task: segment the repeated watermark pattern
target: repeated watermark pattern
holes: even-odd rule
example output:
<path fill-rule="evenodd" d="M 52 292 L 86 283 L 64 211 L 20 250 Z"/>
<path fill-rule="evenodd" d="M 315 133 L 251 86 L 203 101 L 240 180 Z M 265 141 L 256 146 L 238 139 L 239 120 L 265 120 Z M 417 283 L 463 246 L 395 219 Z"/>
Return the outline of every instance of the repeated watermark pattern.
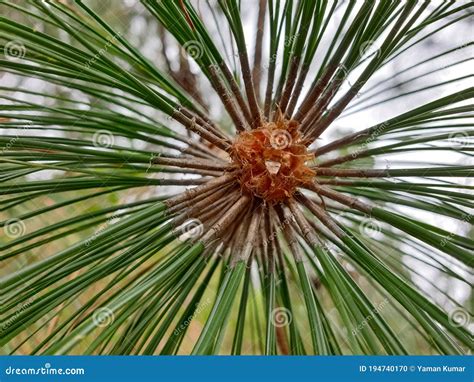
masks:
<path fill-rule="evenodd" d="M 449 312 L 449 321 L 452 326 L 457 327 L 468 327 L 471 322 L 471 316 L 468 311 L 462 308 L 459 307 L 454 309 Z"/>
<path fill-rule="evenodd" d="M 183 55 L 187 55 L 196 60 L 201 58 L 204 52 L 202 44 L 198 41 L 194 40 L 190 40 L 183 44 L 182 49 L 181 51 Z"/>
<path fill-rule="evenodd" d="M 365 150 L 367 150 L 369 144 L 376 140 L 387 128 L 390 125 L 387 123 L 381 123 L 376 127 L 374 131 L 372 131 L 368 138 L 359 146 L 358 146 L 356 150 L 351 153 L 352 158 L 354 158 L 354 159 L 358 156 Z"/>
<path fill-rule="evenodd" d="M 359 232 L 366 237 L 367 237 L 374 239 L 376 239 L 379 235 L 380 237 L 381 227 L 379 222 L 371 218 L 365 218 L 360 222 L 359 227 Z"/>
<path fill-rule="evenodd" d="M 33 303 L 34 299 L 35 298 L 31 298 L 24 303 L 18 306 L 13 315 L 5 321 L 2 325 L 0 329 L 0 336 L 12 325 L 13 325 L 23 311 L 27 309 Z"/>
<path fill-rule="evenodd" d="M 286 148 L 291 145 L 292 139 L 292 138 L 289 132 L 284 130 L 278 129 L 271 131 L 270 142 L 271 146 L 276 149 L 280 149 L 281 150 Z"/>
<path fill-rule="evenodd" d="M 384 300 L 374 307 L 374 308 L 369 315 L 365 317 L 363 321 L 358 324 L 357 327 L 352 330 L 352 334 L 355 336 L 356 335 L 367 326 L 372 319 L 374 319 L 375 315 L 379 315 L 382 310 L 387 306 L 389 302 L 387 298 L 384 299 Z"/>
<path fill-rule="evenodd" d="M 17 142 L 18 142 L 20 138 L 20 134 L 17 133 L 12 137 L 4 147 L 2 147 L 2 154 L 6 153 L 8 151 L 13 147 L 14 147 Z M 26 122 L 26 126 L 24 126 L 21 130 L 22 133 L 27 131 L 30 129 L 31 123 L 32 122 Z"/>
<path fill-rule="evenodd" d="M 194 240 L 200 237 L 204 232 L 204 226 L 199 219 L 187 219 L 181 226 L 179 230 L 180 235 L 179 237 L 179 241 Z"/>
<path fill-rule="evenodd" d="M 265 70 L 269 70 L 270 66 L 277 63 L 278 55 L 277 53 L 274 53 L 270 55 L 268 62 L 261 67 Z M 287 36 L 285 36 L 284 42 L 284 46 L 288 48 L 292 46 L 296 39 L 298 38 L 299 34 L 297 33 L 298 34 L 294 34 Z"/>
<path fill-rule="evenodd" d="M 372 40 L 367 40 L 361 44 L 359 51 L 359 55 L 361 58 L 376 57 L 380 54 L 380 47 L 376 41 Z"/>
<path fill-rule="evenodd" d="M 95 62 L 107 52 L 112 43 L 116 41 L 118 36 L 120 36 L 119 32 L 113 36 L 112 37 L 111 39 L 107 40 L 107 42 L 96 54 L 85 63 L 84 67 L 85 69 L 89 69 Z"/>
<path fill-rule="evenodd" d="M 278 327 L 282 327 L 287 326 L 291 323 L 293 318 L 290 310 L 284 307 L 279 307 L 272 310 L 271 315 L 271 322 L 273 326 Z"/>
<path fill-rule="evenodd" d="M 6 221 L 4 226 L 3 229 L 6 236 L 12 239 L 15 239 L 20 237 L 25 234 L 26 230 L 26 225 L 21 219 L 15 218 L 13 218 Z"/>
<path fill-rule="evenodd" d="M 464 131 L 460 131 L 462 132 L 454 132 L 449 135 L 448 140 L 451 146 L 456 147 L 454 148 L 462 149 L 466 147 L 470 144 L 474 144 L 474 140 L 470 137 L 468 133 Z"/>
<path fill-rule="evenodd" d="M 13 40 L 6 43 L 4 47 L 4 54 L 6 59 L 12 61 L 17 61 L 23 59 L 26 55 L 27 50 L 25 46 L 22 42 Z"/>
<path fill-rule="evenodd" d="M 440 243 L 442 247 L 445 247 L 452 239 L 455 235 L 455 233 L 451 232 L 449 234 L 445 235 L 442 239 Z M 461 221 L 466 223 L 470 223 L 472 219 L 472 214 L 467 213 L 463 213 L 463 214 L 461 217 Z"/>
<path fill-rule="evenodd" d="M 109 148 L 114 145 L 115 140 L 114 136 L 110 131 L 106 130 L 99 130 L 94 133 L 92 138 L 92 142 L 95 147 L 98 147 Z"/>
<path fill-rule="evenodd" d="M 92 318 L 93 322 L 96 327 L 105 327 L 110 325 L 114 322 L 115 318 L 113 311 L 110 308 L 106 307 L 100 307 L 93 312 Z"/>
<path fill-rule="evenodd" d="M 175 329 L 173 333 L 175 336 L 180 334 L 182 332 L 187 328 L 195 317 L 201 313 L 204 309 L 211 304 L 211 302 L 210 298 L 208 298 L 202 302 L 198 303 L 194 312 L 190 315 Z"/>
<path fill-rule="evenodd" d="M 84 243 L 86 247 L 89 247 L 97 238 L 101 233 L 103 233 L 106 228 L 111 225 L 116 223 L 119 219 L 119 217 L 115 214 L 108 218 L 106 222 L 97 229 L 92 236 L 86 239 L 85 243 Z"/>

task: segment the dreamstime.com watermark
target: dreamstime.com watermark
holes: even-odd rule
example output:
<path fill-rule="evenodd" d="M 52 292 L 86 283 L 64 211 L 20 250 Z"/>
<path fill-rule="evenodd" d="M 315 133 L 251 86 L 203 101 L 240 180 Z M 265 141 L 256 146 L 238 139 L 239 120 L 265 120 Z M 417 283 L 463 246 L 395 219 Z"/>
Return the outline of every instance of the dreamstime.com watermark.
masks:
<path fill-rule="evenodd" d="M 23 311 L 27 309 L 33 302 L 35 298 L 31 298 L 24 303 L 19 305 L 12 316 L 5 321 L 2 325 L 0 329 L 0 336 L 12 325 L 13 325 Z"/>
<path fill-rule="evenodd" d="M 388 123 L 382 123 L 376 127 L 374 131 L 372 131 L 370 135 L 351 155 L 353 159 L 354 159 L 361 154 L 361 152 L 367 149 L 369 144 L 376 140 L 384 131 L 389 125 Z"/>
<path fill-rule="evenodd" d="M 451 232 L 443 237 L 440 243 L 442 247 L 445 247 L 452 239 L 455 235 L 455 233 Z M 471 223 L 472 219 L 472 214 L 466 213 L 465 212 L 462 216 L 462 222 Z"/>
<path fill-rule="evenodd" d="M 114 214 L 103 224 L 94 232 L 92 236 L 87 239 L 84 243 L 85 246 L 88 247 L 96 240 L 98 236 L 104 232 L 109 226 L 114 224 L 118 222 L 120 219 L 116 214 Z"/>
<path fill-rule="evenodd" d="M 367 316 L 365 318 L 357 327 L 352 330 L 352 333 L 354 336 L 358 334 L 358 332 L 362 330 L 375 316 L 376 314 L 380 314 L 380 313 L 386 306 L 389 302 L 387 298 L 386 298 L 376 306 L 374 308 L 371 313 Z"/>
<path fill-rule="evenodd" d="M 45 363 L 45 365 L 41 367 L 37 367 L 33 368 L 33 367 L 28 368 L 24 367 L 20 368 L 10 366 L 5 369 L 5 374 L 8 375 L 85 375 L 85 368 L 53 368 L 50 363 Z"/>
<path fill-rule="evenodd" d="M 2 154 L 5 153 L 10 150 L 17 144 L 20 139 L 20 135 L 19 134 L 15 134 L 7 143 L 6 145 L 2 147 L 1 152 L 2 150 Z M 32 122 L 24 122 L 27 124 L 21 129 L 22 133 L 23 133 L 29 130 L 32 124 L 30 123 Z"/>
<path fill-rule="evenodd" d="M 90 69 L 90 67 L 96 63 L 96 61 L 106 54 L 112 44 L 118 40 L 118 38 L 122 35 L 119 33 L 116 34 L 111 37 L 113 38 L 108 39 L 105 45 L 91 58 L 84 65 L 85 69 Z"/>
<path fill-rule="evenodd" d="M 295 42 L 300 34 L 299 33 L 288 36 L 286 36 L 284 40 L 284 46 L 287 48 L 291 48 L 292 46 Z M 270 57 L 267 63 L 265 63 L 262 67 L 263 69 L 268 70 L 272 64 L 276 64 L 277 63 L 278 55 L 277 53 L 273 53 Z M 292 53 L 293 52 L 292 48 L 290 53 Z M 238 53 L 235 55 L 238 56 Z"/>
<path fill-rule="evenodd" d="M 198 303 L 196 309 L 193 314 L 189 315 L 180 325 L 180 326 L 175 329 L 173 333 L 176 337 L 178 335 L 188 327 L 194 318 L 195 317 L 201 313 L 205 308 L 211 304 L 211 302 L 210 298 L 207 298 L 206 300 L 200 303 Z"/>

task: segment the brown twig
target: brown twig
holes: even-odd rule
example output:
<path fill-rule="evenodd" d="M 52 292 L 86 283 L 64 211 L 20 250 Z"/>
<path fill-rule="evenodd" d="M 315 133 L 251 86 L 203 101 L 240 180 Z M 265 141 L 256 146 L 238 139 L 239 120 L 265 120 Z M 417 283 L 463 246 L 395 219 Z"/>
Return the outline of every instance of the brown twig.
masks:
<path fill-rule="evenodd" d="M 202 159 L 194 158 L 190 159 L 170 158 L 160 157 L 153 158 L 152 163 L 161 165 L 178 167 L 187 168 L 202 169 L 206 170 L 223 171 L 230 170 L 233 166 L 229 163 L 217 163 Z"/>
<path fill-rule="evenodd" d="M 255 41 L 254 58 L 253 68 L 252 73 L 254 81 L 255 90 L 255 94 L 258 102 L 260 99 L 261 70 L 262 54 L 262 50 L 264 30 L 266 7 L 267 0 L 259 0 L 259 8 L 257 22 L 257 29 Z"/>
<path fill-rule="evenodd" d="M 250 197 L 246 195 L 242 195 L 237 201 L 237 202 L 233 204 L 231 208 L 226 211 L 220 218 L 216 224 L 215 224 L 206 232 L 201 241 L 205 246 L 221 235 L 221 233 L 225 231 L 234 220 L 248 205 L 250 201 Z"/>
<path fill-rule="evenodd" d="M 235 100 L 229 92 L 225 87 L 224 83 L 220 79 L 219 74 L 220 70 L 214 65 L 210 65 L 209 69 L 211 77 L 211 82 L 213 86 L 220 98 L 225 108 L 232 120 L 236 128 L 239 132 L 247 129 L 247 125 L 239 114 L 236 107 Z"/>
<path fill-rule="evenodd" d="M 169 208 L 183 202 L 194 199 L 197 195 L 202 194 L 211 190 L 218 188 L 235 180 L 235 174 L 226 174 L 222 176 L 211 180 L 197 187 L 189 189 L 178 195 L 174 197 L 169 199 L 165 202 L 168 207 Z"/>

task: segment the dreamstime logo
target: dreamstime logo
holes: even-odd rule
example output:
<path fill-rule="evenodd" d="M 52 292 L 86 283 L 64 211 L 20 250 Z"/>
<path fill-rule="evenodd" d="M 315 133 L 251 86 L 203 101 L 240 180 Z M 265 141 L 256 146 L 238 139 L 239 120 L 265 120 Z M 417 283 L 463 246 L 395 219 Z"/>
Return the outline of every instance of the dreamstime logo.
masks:
<path fill-rule="evenodd" d="M 62 375 L 85 375 L 85 368 L 53 368 L 51 364 L 48 362 L 42 367 L 14 367 L 10 366 L 5 369 L 5 375 L 19 375 L 23 376 L 28 375 L 55 375 L 53 376 Z"/>
<path fill-rule="evenodd" d="M 106 130 L 99 130 L 94 133 L 92 140 L 94 146 L 97 147 L 103 147 L 107 148 L 111 147 L 114 143 L 114 138 L 113 134 Z"/>
<path fill-rule="evenodd" d="M 461 308 L 454 308 L 449 314 L 449 321 L 452 326 L 457 327 L 465 327 L 469 324 L 471 320 L 470 315 L 467 311 Z"/>
<path fill-rule="evenodd" d="M 16 218 L 14 218 L 7 221 L 6 222 L 4 226 L 4 231 L 6 236 L 13 239 L 17 238 L 23 235 L 26 231 L 26 227 L 25 223 L 21 220 Z"/>
<path fill-rule="evenodd" d="M 285 149 L 291 144 L 292 138 L 289 132 L 280 129 L 276 129 L 271 132 L 270 141 L 271 146 L 276 149 Z"/>
<path fill-rule="evenodd" d="M 374 239 L 375 238 L 379 235 L 381 231 L 381 227 L 379 223 L 371 218 L 367 218 L 362 220 L 359 226 L 359 232 L 363 235 Z"/>
<path fill-rule="evenodd" d="M 14 61 L 19 60 L 25 57 L 26 53 L 26 47 L 21 42 L 17 41 L 10 41 L 4 45 L 4 54 L 7 60 Z"/>
<path fill-rule="evenodd" d="M 102 307 L 97 309 L 96 309 L 93 314 L 92 319 L 95 326 L 100 327 L 104 327 L 108 326 L 113 323 L 115 317 L 113 312 L 110 308 L 106 307 Z"/>
<path fill-rule="evenodd" d="M 182 52 L 184 55 L 184 52 L 195 60 L 201 58 L 203 54 L 203 48 L 201 43 L 195 40 L 191 40 L 182 45 Z"/>
<path fill-rule="evenodd" d="M 186 221 L 185 221 L 181 227 L 180 228 L 180 233 L 179 240 L 184 241 L 188 240 L 189 239 L 196 239 L 200 237 L 203 233 L 204 231 L 204 227 L 202 223 L 199 219 L 190 219 Z"/>
<path fill-rule="evenodd" d="M 273 310 L 271 316 L 271 320 L 272 324 L 276 327 L 283 327 L 289 325 L 292 321 L 292 315 L 290 310 L 286 308 L 282 307 L 278 307 Z"/>
<path fill-rule="evenodd" d="M 380 48 L 376 42 L 372 40 L 369 40 L 362 43 L 359 50 L 359 54 L 361 58 L 365 58 L 373 56 L 377 57 L 380 53 Z"/>
<path fill-rule="evenodd" d="M 467 132 L 461 131 L 463 132 L 457 132 L 450 134 L 448 140 L 450 143 L 450 145 L 455 146 L 459 148 L 463 148 L 467 146 L 470 142 L 470 138 Z"/>

